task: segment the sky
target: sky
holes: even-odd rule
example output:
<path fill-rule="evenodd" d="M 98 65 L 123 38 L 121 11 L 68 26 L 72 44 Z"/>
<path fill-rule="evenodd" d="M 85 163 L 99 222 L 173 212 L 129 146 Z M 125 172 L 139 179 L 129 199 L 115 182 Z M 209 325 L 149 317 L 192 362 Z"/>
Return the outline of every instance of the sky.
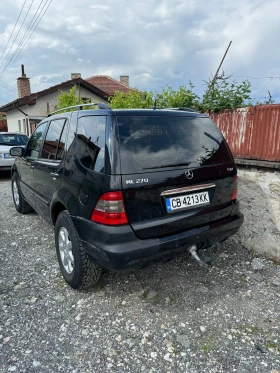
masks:
<path fill-rule="evenodd" d="M 1 0 L 0 25 L 0 106 L 17 98 L 17 89 L 16 80 L 21 74 L 21 64 L 25 65 L 25 71 L 31 82 L 31 92 L 33 93 L 70 79 L 71 73 L 81 73 L 82 78 L 98 75 L 108 75 L 118 80 L 121 75 L 129 75 L 130 86 L 143 90 L 159 91 L 168 84 L 176 89 L 181 85 L 188 85 L 189 80 L 195 85 L 194 92 L 201 96 L 205 88 L 205 81 L 214 75 L 230 41 L 233 41 L 222 67 L 227 75 L 233 75 L 238 83 L 248 78 L 252 85 L 252 99 L 265 100 L 268 96 L 268 89 L 276 102 L 280 102 L 280 24 L 279 20 L 280 8 L 280 0 L 263 1 L 259 0 L 133 0 L 78 0 Z"/>

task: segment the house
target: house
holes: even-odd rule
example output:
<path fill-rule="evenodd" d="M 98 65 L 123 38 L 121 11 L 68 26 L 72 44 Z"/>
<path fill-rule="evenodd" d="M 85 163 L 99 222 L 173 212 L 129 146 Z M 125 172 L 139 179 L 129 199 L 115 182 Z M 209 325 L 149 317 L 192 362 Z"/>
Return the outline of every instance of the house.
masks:
<path fill-rule="evenodd" d="M 77 88 L 77 94 L 81 99 L 102 102 L 108 102 L 108 98 L 114 95 L 115 91 L 129 92 L 132 88 L 128 87 L 128 76 L 121 76 L 119 81 L 104 75 L 93 76 L 87 79 L 82 79 L 80 73 L 71 73 L 71 79 L 36 93 L 31 93 L 30 82 L 24 71 L 24 67 L 22 64 L 22 76 L 17 79 L 18 93 L 18 98 L 11 102 L 0 107 L 0 111 L 6 112 L 8 131 L 21 131 L 30 136 L 37 124 L 51 112 L 55 110 L 58 102 L 57 98 L 61 91 L 68 92 L 75 84 Z"/>

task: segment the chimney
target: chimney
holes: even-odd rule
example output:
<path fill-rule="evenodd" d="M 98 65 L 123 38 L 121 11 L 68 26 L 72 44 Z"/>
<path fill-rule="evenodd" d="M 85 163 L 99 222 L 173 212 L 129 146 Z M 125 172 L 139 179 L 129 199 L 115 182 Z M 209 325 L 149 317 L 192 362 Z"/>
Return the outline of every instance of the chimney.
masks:
<path fill-rule="evenodd" d="M 72 80 L 76 79 L 81 78 L 81 74 L 79 73 L 71 73 L 71 80 Z"/>
<path fill-rule="evenodd" d="M 129 76 L 127 75 L 121 75 L 120 78 L 120 82 L 128 86 L 129 86 Z"/>
<path fill-rule="evenodd" d="M 24 65 L 21 65 L 22 72 L 22 76 L 17 79 L 18 93 L 19 98 L 21 98 L 27 96 L 31 94 L 30 83 L 29 79 L 24 72 Z"/>

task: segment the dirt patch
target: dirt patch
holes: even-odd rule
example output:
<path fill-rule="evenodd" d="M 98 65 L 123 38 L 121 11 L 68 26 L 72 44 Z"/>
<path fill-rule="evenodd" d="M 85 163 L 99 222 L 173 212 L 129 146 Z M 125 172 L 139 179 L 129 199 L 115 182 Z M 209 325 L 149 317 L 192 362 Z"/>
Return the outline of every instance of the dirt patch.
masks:
<path fill-rule="evenodd" d="M 245 218 L 243 226 L 235 237 L 243 246 L 252 251 L 264 254 L 266 257 L 280 263 L 280 197 L 279 193 L 280 185 L 280 171 L 267 171 L 252 169 L 245 169 L 243 168 L 239 170 L 239 193 L 238 197 L 240 201 L 240 208 Z"/>

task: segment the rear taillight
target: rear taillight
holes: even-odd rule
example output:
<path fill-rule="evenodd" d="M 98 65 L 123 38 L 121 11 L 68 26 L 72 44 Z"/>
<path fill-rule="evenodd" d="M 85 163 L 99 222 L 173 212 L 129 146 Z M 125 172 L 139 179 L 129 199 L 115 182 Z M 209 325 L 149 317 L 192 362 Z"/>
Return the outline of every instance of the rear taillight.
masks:
<path fill-rule="evenodd" d="M 236 200 L 237 196 L 237 192 L 238 188 L 237 189 L 238 181 L 238 177 L 239 176 L 235 175 L 234 180 L 234 185 L 233 189 L 232 198 L 230 199 L 235 200 Z"/>
<path fill-rule="evenodd" d="M 128 224 L 127 216 L 125 211 L 123 197 L 121 190 L 116 192 L 108 192 L 102 195 L 99 199 L 92 213 L 91 220 L 105 225 L 117 225 Z"/>

